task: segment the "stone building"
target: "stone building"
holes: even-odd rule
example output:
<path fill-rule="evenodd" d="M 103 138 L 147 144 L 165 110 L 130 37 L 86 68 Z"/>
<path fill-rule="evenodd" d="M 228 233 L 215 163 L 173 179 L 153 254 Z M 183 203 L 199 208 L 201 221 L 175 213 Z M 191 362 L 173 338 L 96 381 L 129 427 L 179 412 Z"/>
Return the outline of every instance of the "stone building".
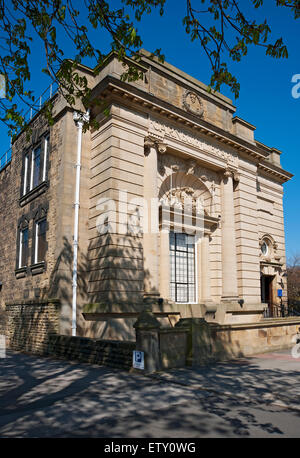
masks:
<path fill-rule="evenodd" d="M 113 53 L 96 77 L 90 68 L 82 66 L 79 70 L 88 78 L 95 99 L 100 100 L 103 105 L 91 107 L 90 115 L 99 120 L 99 128 L 83 133 L 81 152 L 76 305 L 77 335 L 100 338 L 133 340 L 134 336 L 133 324 L 140 310 L 150 307 L 163 325 L 170 326 L 183 317 L 196 317 L 224 325 L 260 322 L 265 308 L 272 314 L 276 305 L 280 304 L 279 291 L 286 297 L 285 250 L 282 197 L 283 184 L 293 176 L 280 166 L 280 151 L 255 140 L 253 125 L 234 115 L 236 108 L 228 98 L 218 93 L 209 93 L 205 85 L 169 64 L 151 59 L 148 52 L 142 50 L 139 68 L 144 77 L 137 82 L 125 82 L 120 79 L 124 69 Z M 71 335 L 74 284 L 73 267 L 76 172 L 79 168 L 77 156 L 80 119 L 57 93 L 53 96 L 55 121 L 51 128 L 38 113 L 31 121 L 33 135 L 28 142 L 24 133 L 19 135 L 12 146 L 12 159 L 0 170 L 0 259 L 0 306 L 20 316 L 44 303 L 43 313 L 58 300 L 60 305 L 55 329 L 61 334 Z M 110 111 L 104 115 L 103 107 Z"/>

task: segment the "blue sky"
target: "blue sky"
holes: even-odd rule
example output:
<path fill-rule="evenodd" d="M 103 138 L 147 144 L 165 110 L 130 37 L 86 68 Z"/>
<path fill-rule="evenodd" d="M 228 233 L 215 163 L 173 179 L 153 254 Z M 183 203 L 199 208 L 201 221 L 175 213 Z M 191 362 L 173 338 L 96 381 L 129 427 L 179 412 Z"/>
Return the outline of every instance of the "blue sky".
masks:
<path fill-rule="evenodd" d="M 261 19 L 267 18 L 273 32 L 274 38 L 283 37 L 289 52 L 289 58 L 277 60 L 266 56 L 263 49 L 255 47 L 250 48 L 248 54 L 241 62 L 230 64 L 230 70 L 237 76 L 241 86 L 239 99 L 235 100 L 229 89 L 222 87 L 221 92 L 232 99 L 237 108 L 236 114 L 256 126 L 255 136 L 257 140 L 282 151 L 281 161 L 283 168 L 294 174 L 294 178 L 284 185 L 284 202 L 287 257 L 300 252 L 299 232 L 300 222 L 300 161 L 299 157 L 300 147 L 299 125 L 300 119 L 300 98 L 296 99 L 292 97 L 292 76 L 300 73 L 299 20 L 295 21 L 290 11 L 275 6 L 275 0 L 265 0 L 265 6 L 254 13 Z M 184 0 L 167 0 L 166 13 L 162 18 L 158 12 L 144 18 L 137 28 L 143 39 L 143 48 L 152 51 L 160 47 L 168 62 L 208 85 L 210 78 L 210 69 L 209 62 L 198 44 L 189 41 L 182 24 L 182 18 L 186 13 Z M 47 77 L 40 72 L 42 46 L 37 39 L 34 43 L 31 59 L 32 78 L 31 83 L 38 96 L 49 84 Z M 109 52 L 110 39 L 106 31 L 93 32 L 102 51 Z M 3 153 L 9 144 L 6 127 L 0 127 L 1 144 Z M 71 45 L 65 44 L 65 57 L 74 57 Z M 241 0 L 242 7 L 246 2 Z M 117 0 L 110 4 L 118 4 Z M 87 66 L 91 62 L 86 61 Z M 249 13 L 254 11 L 249 9 Z"/>

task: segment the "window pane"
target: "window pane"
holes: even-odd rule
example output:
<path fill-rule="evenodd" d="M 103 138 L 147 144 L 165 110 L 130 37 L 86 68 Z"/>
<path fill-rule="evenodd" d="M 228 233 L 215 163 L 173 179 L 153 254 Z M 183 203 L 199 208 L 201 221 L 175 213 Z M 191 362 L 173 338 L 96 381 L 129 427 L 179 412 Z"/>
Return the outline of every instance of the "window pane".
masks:
<path fill-rule="evenodd" d="M 188 286 L 186 285 L 178 284 L 176 285 L 177 291 L 177 299 L 176 297 L 177 302 L 188 302 Z"/>
<path fill-rule="evenodd" d="M 177 252 L 176 255 L 176 282 L 179 283 L 187 283 L 187 258 L 186 253 L 182 252 Z"/>
<path fill-rule="evenodd" d="M 22 230 L 20 234 L 20 254 L 19 267 L 23 267 L 27 265 L 28 253 L 28 230 L 27 228 L 23 230 Z"/>
<path fill-rule="evenodd" d="M 169 236 L 170 238 L 170 250 L 175 250 L 175 236 L 174 232 L 170 232 Z"/>
<path fill-rule="evenodd" d="M 33 152 L 33 179 L 32 186 L 33 188 L 37 186 L 40 182 L 40 172 L 41 152 L 41 148 L 39 145 Z"/>
<path fill-rule="evenodd" d="M 187 239 L 186 234 L 182 233 L 184 234 L 176 234 L 176 250 L 182 251 L 186 251 L 187 250 L 186 239 Z"/>
<path fill-rule="evenodd" d="M 195 237 L 183 233 L 181 234 L 170 232 L 170 296 L 173 301 L 185 303 L 196 301 L 195 266 Z"/>
<path fill-rule="evenodd" d="M 37 256 L 36 260 L 37 262 L 41 262 L 45 260 L 45 256 L 47 247 L 46 242 L 46 220 L 41 220 L 37 225 L 37 248 L 36 246 L 37 252 Z"/>

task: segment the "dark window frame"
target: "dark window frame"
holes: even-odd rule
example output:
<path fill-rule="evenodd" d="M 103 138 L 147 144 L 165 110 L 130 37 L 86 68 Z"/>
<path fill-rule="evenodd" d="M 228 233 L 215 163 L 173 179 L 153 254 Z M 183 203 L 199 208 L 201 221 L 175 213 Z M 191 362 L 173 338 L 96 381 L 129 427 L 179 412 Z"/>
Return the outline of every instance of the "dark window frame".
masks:
<path fill-rule="evenodd" d="M 22 229 L 19 232 L 19 239 L 20 237 L 19 244 L 19 268 L 23 268 L 27 267 L 28 263 L 29 255 L 29 228 L 27 227 Z M 24 234 L 26 234 L 26 240 L 24 243 Z"/>
<path fill-rule="evenodd" d="M 31 260 L 31 264 L 30 268 L 33 275 L 36 274 L 41 273 L 47 269 L 47 265 L 46 258 L 47 260 L 48 247 L 47 234 L 49 227 L 47 216 L 48 204 L 44 205 L 40 205 L 38 209 L 35 213 L 33 217 L 32 243 Z M 38 247 L 36 247 L 37 233 L 38 224 L 42 222 L 44 220 L 46 224 L 45 231 L 45 246 L 46 246 L 43 260 L 39 260 L 36 255 Z"/>
<path fill-rule="evenodd" d="M 33 194 L 33 198 L 36 190 L 39 196 L 41 188 L 46 189 L 48 185 L 49 158 L 50 154 L 51 147 L 50 138 L 50 131 L 42 135 L 37 141 L 24 151 L 22 163 L 22 172 L 20 195 L 20 203 L 24 200 L 31 194 Z M 33 167 L 34 163 L 34 153 L 40 146 L 40 163 L 38 183 L 34 183 L 34 171 Z"/>
<path fill-rule="evenodd" d="M 34 235 L 35 239 L 34 248 L 34 260 L 33 264 L 37 264 L 44 263 L 46 259 L 47 249 L 47 237 L 46 239 L 47 231 L 47 221 L 46 217 L 44 217 L 36 221 L 34 221 Z M 40 243 L 42 239 L 42 236 L 44 236 L 44 241 L 45 247 L 44 245 L 42 260 L 39 255 L 40 253 Z M 45 226 L 42 233 L 39 233 L 40 229 L 40 228 L 43 223 Z"/>
<path fill-rule="evenodd" d="M 17 233 L 16 254 L 16 267 L 15 269 L 16 273 L 21 273 L 23 277 L 25 275 L 26 275 L 30 259 L 30 255 L 29 242 L 31 235 L 31 233 L 29 227 L 29 219 L 25 216 L 23 215 L 18 224 Z M 24 230 L 28 230 L 28 239 L 27 256 L 26 263 L 21 262 L 24 265 L 20 265 L 21 263 L 20 255 L 21 253 L 21 235 Z"/>

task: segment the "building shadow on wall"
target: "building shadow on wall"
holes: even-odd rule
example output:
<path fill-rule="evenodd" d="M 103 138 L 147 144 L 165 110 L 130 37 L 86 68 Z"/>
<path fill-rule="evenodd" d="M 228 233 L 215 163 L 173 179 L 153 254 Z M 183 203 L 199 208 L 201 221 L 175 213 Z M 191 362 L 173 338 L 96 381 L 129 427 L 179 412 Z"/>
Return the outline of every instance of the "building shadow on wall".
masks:
<path fill-rule="evenodd" d="M 87 252 L 78 251 L 77 297 L 78 303 L 78 318 L 77 327 L 78 335 L 95 338 L 117 340 L 135 340 L 135 332 L 133 326 L 137 318 L 137 314 L 143 309 L 143 299 L 144 281 L 149 276 L 149 272 L 144 270 L 142 237 L 134 237 L 128 233 L 123 236 L 109 233 L 91 240 Z M 58 297 L 61 301 L 62 307 L 67 307 L 68 313 L 62 315 L 62 326 L 70 329 L 71 323 L 72 293 L 73 247 L 68 238 L 64 237 L 63 246 L 50 277 L 50 288 L 47 297 Z M 93 314 L 93 320 L 87 320 L 83 318 L 82 312 Z M 112 312 L 124 313 L 124 317 L 112 318 Z M 135 316 L 130 316 L 129 313 L 135 313 Z M 162 309 L 162 305 L 156 304 Z"/>

